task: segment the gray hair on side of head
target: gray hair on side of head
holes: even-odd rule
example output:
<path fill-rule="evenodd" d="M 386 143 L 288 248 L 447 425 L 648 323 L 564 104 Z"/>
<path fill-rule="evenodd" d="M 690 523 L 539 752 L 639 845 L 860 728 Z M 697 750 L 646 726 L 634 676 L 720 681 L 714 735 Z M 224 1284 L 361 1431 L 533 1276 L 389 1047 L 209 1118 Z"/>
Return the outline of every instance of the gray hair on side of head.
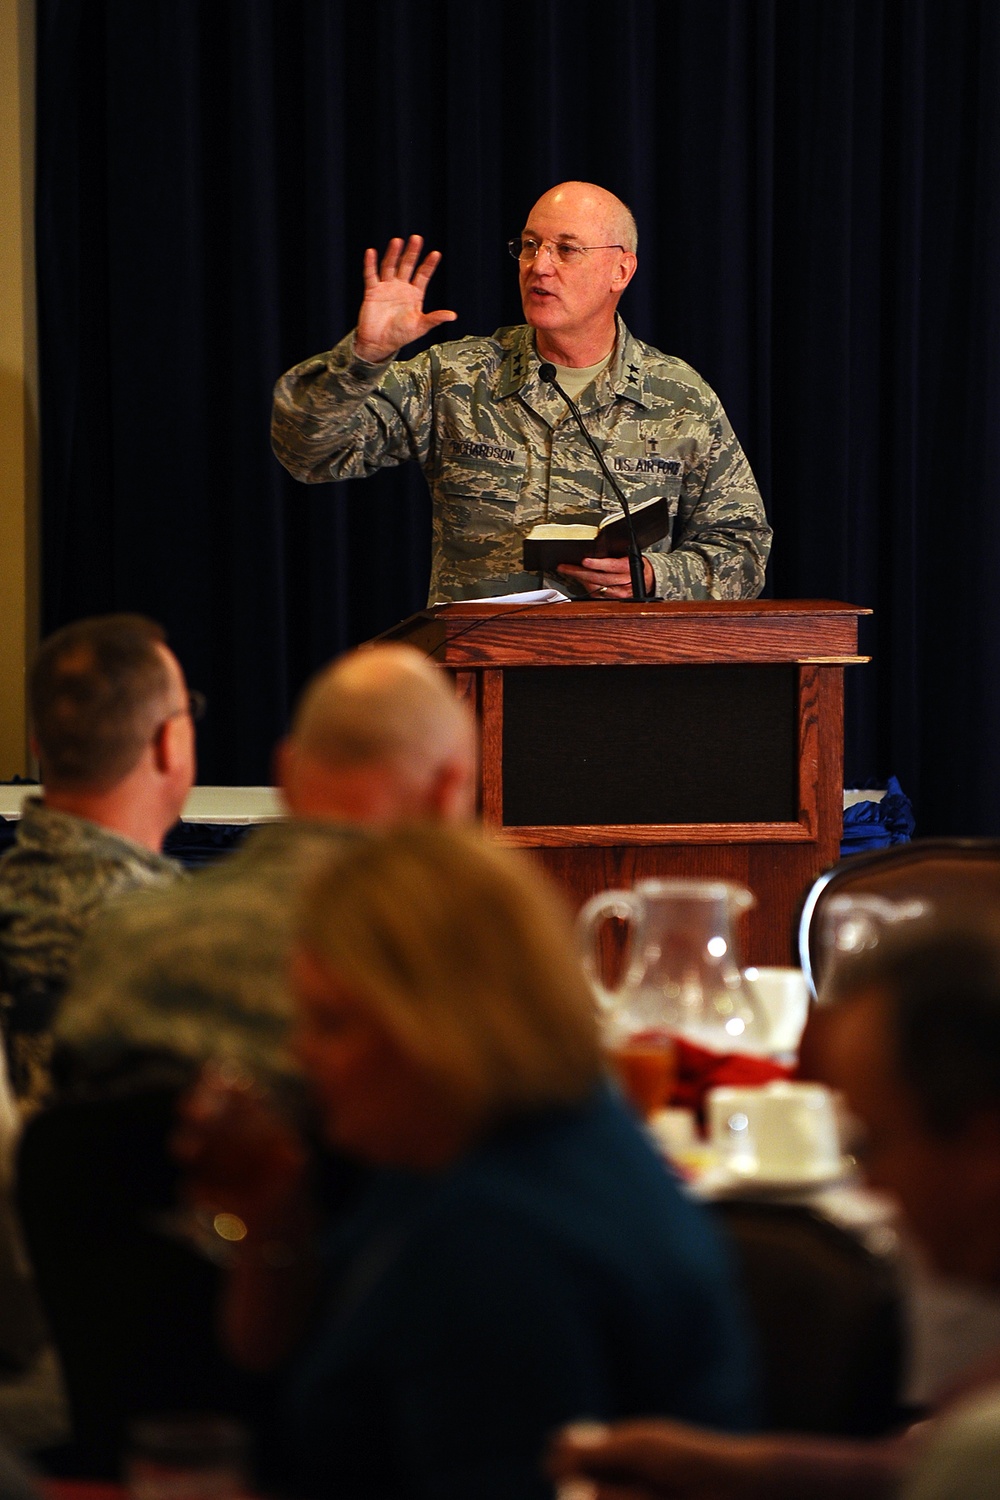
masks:
<path fill-rule="evenodd" d="M 638 233 L 636 220 L 630 208 L 625 203 L 621 201 L 621 221 L 618 231 L 625 249 L 633 254 L 637 253 L 638 245 Z"/>
<path fill-rule="evenodd" d="M 980 1109 L 1000 1110 L 1000 920 L 986 907 L 978 913 L 946 904 L 931 915 L 888 929 L 874 946 L 840 961 L 822 987 L 824 1003 L 844 1004 L 865 993 L 880 995 L 887 1006 L 898 1074 L 912 1092 L 929 1130 L 943 1136 L 953 1133 Z"/>

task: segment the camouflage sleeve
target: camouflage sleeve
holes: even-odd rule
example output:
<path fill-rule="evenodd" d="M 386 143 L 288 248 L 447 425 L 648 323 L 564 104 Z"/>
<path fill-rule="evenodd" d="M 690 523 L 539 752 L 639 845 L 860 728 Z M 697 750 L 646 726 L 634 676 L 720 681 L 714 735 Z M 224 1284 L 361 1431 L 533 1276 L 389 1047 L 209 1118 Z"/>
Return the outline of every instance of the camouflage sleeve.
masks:
<path fill-rule="evenodd" d="M 68 985 L 53 1026 L 56 1036 L 71 1035 L 75 1026 L 99 1026 L 106 1010 L 129 1012 L 143 999 L 144 971 L 144 950 L 141 940 L 144 929 L 144 916 L 149 907 L 155 912 L 167 894 L 186 891 L 193 878 L 184 870 L 175 877 L 121 885 L 115 897 L 96 908 L 80 936 Z"/>
<path fill-rule="evenodd" d="M 103 1029 L 108 1012 L 118 1008 L 131 1013 L 139 997 L 135 987 L 136 950 L 132 934 L 123 943 L 122 936 L 128 929 L 133 898 L 124 898 L 110 921 L 106 914 L 92 925 L 80 947 L 74 973 L 54 1022 L 53 1031 L 57 1041 L 76 1043 Z"/>
<path fill-rule="evenodd" d="M 271 433 L 273 452 L 286 469 L 298 480 L 309 483 L 365 477 L 381 469 L 413 459 L 422 463 L 427 457 L 432 430 L 431 365 L 427 353 L 406 361 L 372 365 L 354 358 L 354 331 L 331 351 L 306 360 L 282 376 L 275 386 Z"/>
<path fill-rule="evenodd" d="M 719 406 L 711 425 L 712 439 L 708 449 L 684 477 L 672 551 L 662 552 L 654 548 L 646 553 L 655 574 L 657 598 L 738 600 L 756 598 L 763 587 L 772 534 L 753 473 L 725 413 Z"/>

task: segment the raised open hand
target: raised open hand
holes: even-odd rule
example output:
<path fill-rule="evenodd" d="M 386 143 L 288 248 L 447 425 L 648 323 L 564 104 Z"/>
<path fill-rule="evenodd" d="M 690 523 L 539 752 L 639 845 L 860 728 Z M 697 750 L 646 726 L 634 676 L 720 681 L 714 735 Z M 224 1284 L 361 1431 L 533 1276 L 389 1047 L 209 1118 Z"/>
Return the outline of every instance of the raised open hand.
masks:
<path fill-rule="evenodd" d="M 393 357 L 399 349 L 445 322 L 457 319 L 455 311 L 446 310 L 424 313 L 423 306 L 427 285 L 441 258 L 440 252 L 432 251 L 418 264 L 423 241 L 421 236 L 413 235 L 405 243 L 400 237 L 390 240 L 380 264 L 374 247 L 367 249 L 364 258 L 365 294 L 359 315 L 354 347 L 356 357 L 374 364 Z"/>

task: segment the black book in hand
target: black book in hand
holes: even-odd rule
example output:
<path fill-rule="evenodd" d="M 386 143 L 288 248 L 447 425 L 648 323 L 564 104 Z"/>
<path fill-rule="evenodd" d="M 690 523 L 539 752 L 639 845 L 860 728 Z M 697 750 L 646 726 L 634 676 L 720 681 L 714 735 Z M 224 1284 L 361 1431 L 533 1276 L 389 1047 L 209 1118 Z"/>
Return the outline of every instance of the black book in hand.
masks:
<path fill-rule="evenodd" d="M 578 565 L 586 558 L 625 557 L 629 552 L 629 532 L 623 513 L 619 510 L 604 518 L 600 525 L 547 523 L 533 527 L 523 540 L 523 567 L 526 572 L 550 572 L 563 563 Z M 671 502 L 666 496 L 660 496 L 630 507 L 637 541 L 640 549 L 650 546 L 668 534 L 671 520 Z"/>

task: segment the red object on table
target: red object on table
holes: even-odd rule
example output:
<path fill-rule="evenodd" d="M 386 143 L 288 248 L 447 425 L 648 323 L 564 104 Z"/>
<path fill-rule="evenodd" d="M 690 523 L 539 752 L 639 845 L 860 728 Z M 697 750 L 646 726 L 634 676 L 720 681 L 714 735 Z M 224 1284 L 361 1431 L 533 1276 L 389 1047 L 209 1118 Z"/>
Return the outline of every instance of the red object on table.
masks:
<path fill-rule="evenodd" d="M 741 1054 L 718 1054 L 679 1037 L 675 1037 L 677 1075 L 672 1098 L 673 1106 L 693 1111 L 701 1118 L 707 1092 L 713 1088 L 727 1086 L 753 1086 L 790 1078 L 794 1070 L 769 1059 Z"/>
<path fill-rule="evenodd" d="M 123 1484 L 100 1481 L 54 1478 L 45 1477 L 40 1482 L 39 1486 L 44 1500 L 124 1500 L 127 1492 Z"/>

